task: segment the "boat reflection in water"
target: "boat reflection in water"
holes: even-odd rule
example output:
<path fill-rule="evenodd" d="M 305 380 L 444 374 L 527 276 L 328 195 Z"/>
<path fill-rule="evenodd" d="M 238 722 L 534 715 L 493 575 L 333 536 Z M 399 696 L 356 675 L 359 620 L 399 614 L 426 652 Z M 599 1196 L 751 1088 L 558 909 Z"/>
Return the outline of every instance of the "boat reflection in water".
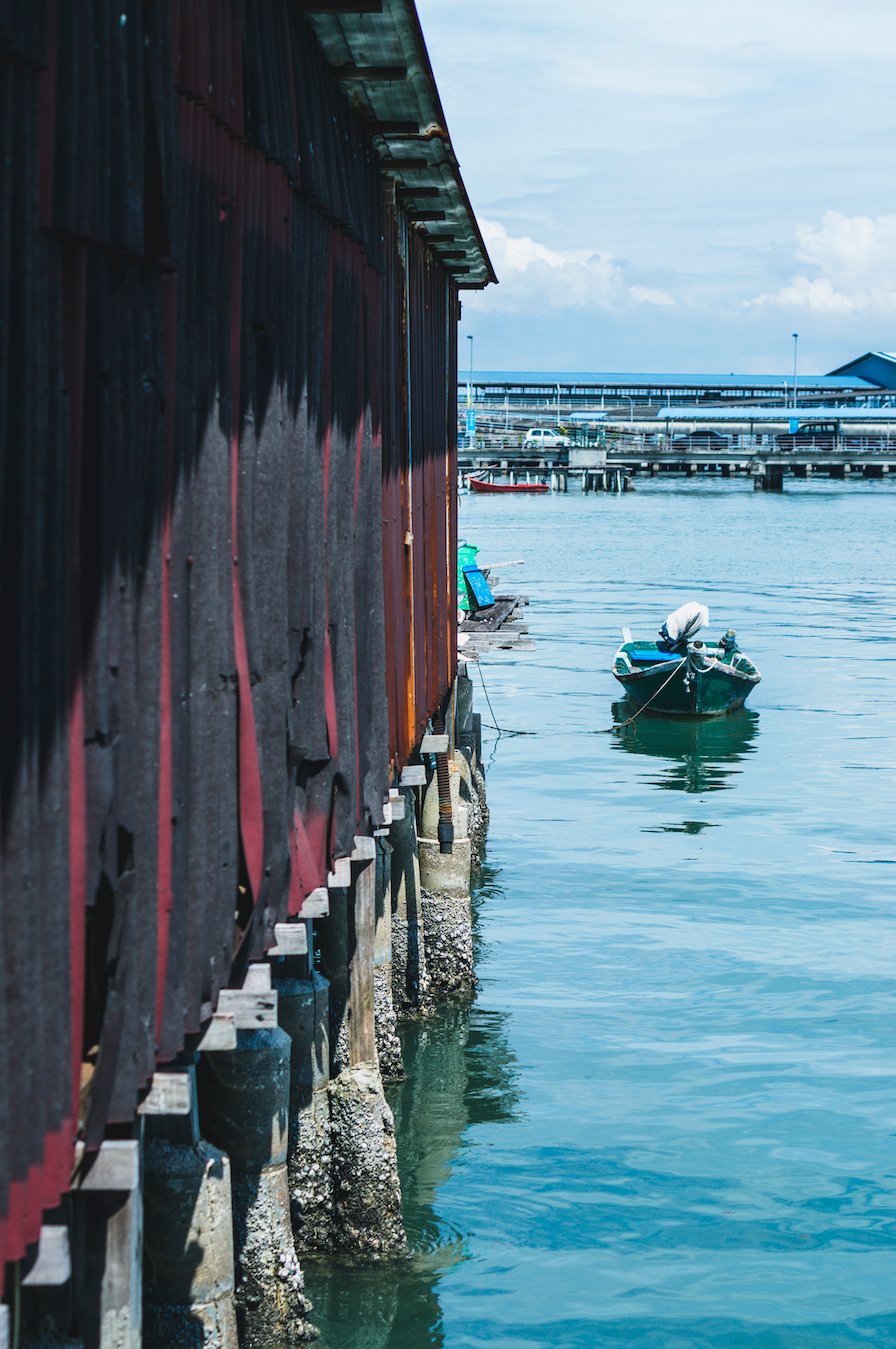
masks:
<path fill-rule="evenodd" d="M 759 728 L 759 716 L 755 711 L 741 709 L 726 716 L 711 718 L 659 717 L 644 713 L 629 725 L 624 725 L 637 710 L 629 700 L 612 704 L 616 748 L 621 751 L 667 761 L 669 765 L 653 783 L 661 789 L 700 793 L 727 789 L 734 785 L 731 779 L 743 771 L 735 766 L 754 751 Z"/>

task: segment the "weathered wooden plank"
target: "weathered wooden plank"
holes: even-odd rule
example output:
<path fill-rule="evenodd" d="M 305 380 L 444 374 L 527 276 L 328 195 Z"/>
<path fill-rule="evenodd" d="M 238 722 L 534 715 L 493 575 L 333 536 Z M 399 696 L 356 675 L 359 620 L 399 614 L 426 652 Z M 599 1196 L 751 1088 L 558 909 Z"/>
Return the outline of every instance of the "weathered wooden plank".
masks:
<path fill-rule="evenodd" d="M 230 1014 L 222 1012 L 216 1012 L 209 1022 L 196 1046 L 197 1051 L 225 1051 L 235 1049 L 237 1042 L 235 1018 Z"/>
<path fill-rule="evenodd" d="M 22 1278 L 22 1285 L 26 1287 L 57 1286 L 65 1283 L 70 1279 L 72 1271 L 68 1227 L 60 1225 L 41 1225 L 39 1243 L 31 1264 Z"/>
<path fill-rule="evenodd" d="M 156 1071 L 152 1077 L 149 1092 L 138 1108 L 138 1113 L 145 1115 L 188 1115 L 192 1108 L 192 1079 L 190 1073 L 183 1071 Z"/>
<path fill-rule="evenodd" d="M 136 1140 L 107 1140 L 102 1143 L 98 1151 L 92 1155 L 86 1153 L 83 1143 L 76 1143 L 74 1158 L 74 1177 L 71 1188 L 86 1191 L 105 1191 L 124 1192 L 138 1189 L 140 1182 L 140 1146 Z"/>
<path fill-rule="evenodd" d="M 332 870 L 328 875 L 327 884 L 330 889 L 337 888 L 345 888 L 351 884 L 351 859 L 347 857 L 335 859 Z"/>
<path fill-rule="evenodd" d="M 300 917 L 310 919 L 325 917 L 329 914 L 329 894 L 327 888 L 319 887 L 310 892 L 302 903 Z"/>
<path fill-rule="evenodd" d="M 426 786 L 426 768 L 422 765 L 408 765 L 401 770 L 400 779 L 400 785 L 405 787 L 412 786 Z"/>
<path fill-rule="evenodd" d="M 275 930 L 276 945 L 269 950 L 268 954 L 272 956 L 283 956 L 304 955 L 308 954 L 308 934 L 306 922 L 300 920 L 296 922 L 275 924 Z"/>
<path fill-rule="evenodd" d="M 243 982 L 243 992 L 266 993 L 271 991 L 272 987 L 270 965 L 265 962 L 257 962 L 249 965 Z M 284 924 L 275 926 L 275 936 L 279 940 L 279 927 L 288 926 Z M 270 953 L 274 955 L 273 949 Z"/>
<path fill-rule="evenodd" d="M 277 1025 L 277 992 L 256 992 L 239 989 L 223 989 L 219 996 L 218 1009 L 232 1016 L 236 1029 L 274 1029 Z"/>
<path fill-rule="evenodd" d="M 449 739 L 447 734 L 426 733 L 422 738 L 420 747 L 421 753 L 446 753 L 448 749 L 448 743 Z"/>
<path fill-rule="evenodd" d="M 376 853 L 376 847 L 375 840 L 369 836 L 355 836 L 354 840 L 355 846 L 350 860 L 354 862 L 375 859 Z"/>

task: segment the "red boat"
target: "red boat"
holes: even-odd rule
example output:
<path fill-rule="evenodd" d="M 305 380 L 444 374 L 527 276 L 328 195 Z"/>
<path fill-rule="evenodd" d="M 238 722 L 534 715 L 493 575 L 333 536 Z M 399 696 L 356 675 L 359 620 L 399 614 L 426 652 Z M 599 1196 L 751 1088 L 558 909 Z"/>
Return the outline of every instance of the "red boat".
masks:
<path fill-rule="evenodd" d="M 549 485 L 541 482 L 521 482 L 509 484 L 492 483 L 471 475 L 468 478 L 469 489 L 475 493 L 487 493 L 494 494 L 517 493 L 543 494 L 550 491 Z"/>

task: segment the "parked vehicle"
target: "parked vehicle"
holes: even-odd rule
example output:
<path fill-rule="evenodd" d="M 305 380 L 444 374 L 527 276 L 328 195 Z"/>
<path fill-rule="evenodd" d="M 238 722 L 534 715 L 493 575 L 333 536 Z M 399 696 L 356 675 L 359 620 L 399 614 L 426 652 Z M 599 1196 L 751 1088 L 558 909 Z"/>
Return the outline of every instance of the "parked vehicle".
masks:
<path fill-rule="evenodd" d="M 831 450 L 836 448 L 840 432 L 840 424 L 835 421 L 820 421 L 816 422 L 807 422 L 799 426 L 798 431 L 776 435 L 776 447 L 781 450 Z"/>
<path fill-rule="evenodd" d="M 523 449 L 538 448 L 568 448 L 572 442 L 570 437 L 558 429 L 531 428 L 526 432 L 523 442 Z"/>

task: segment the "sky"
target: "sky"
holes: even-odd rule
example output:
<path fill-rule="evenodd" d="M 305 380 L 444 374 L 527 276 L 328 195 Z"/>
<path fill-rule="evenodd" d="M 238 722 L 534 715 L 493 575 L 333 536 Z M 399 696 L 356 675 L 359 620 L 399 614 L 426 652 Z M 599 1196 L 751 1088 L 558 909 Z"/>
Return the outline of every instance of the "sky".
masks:
<path fill-rule="evenodd" d="M 472 334 L 475 369 L 508 370 L 776 373 L 792 371 L 794 331 L 802 373 L 824 373 L 871 349 L 896 350 L 896 6 L 885 0 L 740 0 L 416 0 L 460 169 L 501 284 L 480 294 L 465 291 L 460 329 L 461 362 Z"/>

